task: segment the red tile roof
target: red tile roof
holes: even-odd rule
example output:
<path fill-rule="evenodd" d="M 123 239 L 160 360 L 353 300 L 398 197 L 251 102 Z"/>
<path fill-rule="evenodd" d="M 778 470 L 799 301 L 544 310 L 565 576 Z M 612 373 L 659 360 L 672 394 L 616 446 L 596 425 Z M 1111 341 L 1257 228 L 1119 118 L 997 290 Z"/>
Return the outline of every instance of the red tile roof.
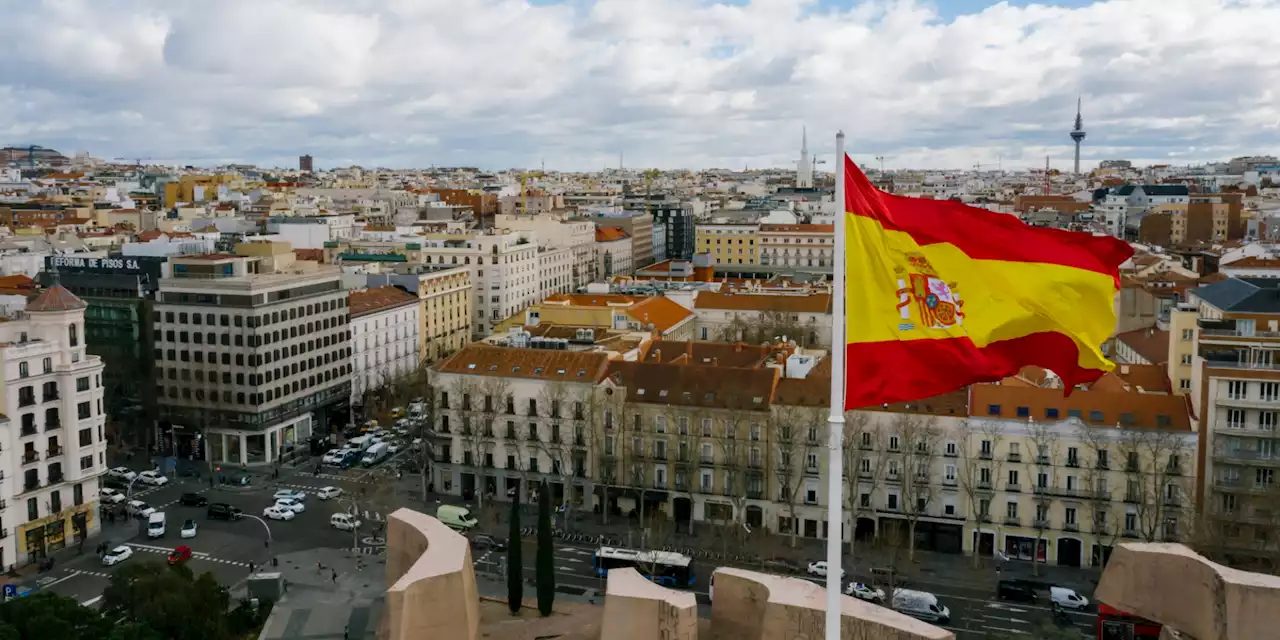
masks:
<path fill-rule="evenodd" d="M 350 316 L 354 318 L 394 308 L 418 303 L 418 298 L 394 286 L 385 286 L 376 288 L 349 292 L 348 304 L 350 309 Z"/>
<path fill-rule="evenodd" d="M 596 227 L 595 234 L 595 238 L 596 242 L 611 242 L 626 239 L 631 236 L 620 228 L 614 227 Z"/>
<path fill-rule="evenodd" d="M 56 312 L 76 310 L 86 308 L 87 304 L 64 287 L 56 284 L 46 289 L 33 300 L 26 305 L 26 312 Z"/>

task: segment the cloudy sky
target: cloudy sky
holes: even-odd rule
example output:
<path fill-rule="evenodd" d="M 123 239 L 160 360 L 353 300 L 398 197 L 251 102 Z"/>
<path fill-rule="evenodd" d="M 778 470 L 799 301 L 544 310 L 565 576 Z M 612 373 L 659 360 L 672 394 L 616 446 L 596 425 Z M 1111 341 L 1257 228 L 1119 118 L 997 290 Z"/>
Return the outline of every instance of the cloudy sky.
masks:
<path fill-rule="evenodd" d="M 466 165 L 584 170 L 618 165 L 671 168 L 794 166 L 802 126 L 808 126 L 811 149 L 830 162 L 837 128 L 846 130 L 851 154 L 867 163 L 882 155 L 888 167 L 1042 166 L 1047 154 L 1058 168 L 1070 164 L 1069 131 L 1078 94 L 1084 102 L 1086 164 L 1113 157 L 1149 162 L 1199 162 L 1280 149 L 1280 58 L 1276 54 L 1280 0 L 1008 0 L 500 0 L 0 0 L 0 144 L 41 144 L 68 153 L 85 149 L 100 157 L 150 157 L 157 161 L 208 164 L 231 161 L 294 166 L 299 153 L 311 153 L 320 167 L 356 164 L 390 166 Z"/>

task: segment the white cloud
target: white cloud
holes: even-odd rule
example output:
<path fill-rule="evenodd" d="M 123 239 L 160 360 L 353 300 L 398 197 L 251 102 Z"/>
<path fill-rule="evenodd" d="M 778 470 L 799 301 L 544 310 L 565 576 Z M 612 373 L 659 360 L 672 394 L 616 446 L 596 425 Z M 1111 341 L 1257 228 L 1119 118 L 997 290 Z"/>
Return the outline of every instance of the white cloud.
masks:
<path fill-rule="evenodd" d="M 549 168 L 586 169 L 615 164 L 620 150 L 632 166 L 766 166 L 795 155 L 800 126 L 807 123 L 816 152 L 831 153 L 833 131 L 843 127 L 860 159 L 886 155 L 888 166 L 957 167 L 1000 160 L 1006 167 L 1041 166 L 1046 154 L 1060 167 L 1070 160 L 1069 127 L 1077 94 L 1085 96 L 1086 159 L 1205 160 L 1276 150 L 1280 106 L 1273 89 L 1280 81 L 1272 26 L 1280 22 L 1280 0 L 1112 0 L 1078 8 L 998 5 L 944 22 L 929 1 L 875 0 L 840 10 L 811 0 L 742 0 L 721 4 L 705 0 L 574 0 L 562 5 L 504 0 L 0 0 L 0 143 L 35 143 L 71 152 L 85 147 L 100 156 L 142 156 L 196 162 L 224 159 L 287 164 L 299 153 L 312 153 L 320 164 L 532 166 L 545 157 Z"/>

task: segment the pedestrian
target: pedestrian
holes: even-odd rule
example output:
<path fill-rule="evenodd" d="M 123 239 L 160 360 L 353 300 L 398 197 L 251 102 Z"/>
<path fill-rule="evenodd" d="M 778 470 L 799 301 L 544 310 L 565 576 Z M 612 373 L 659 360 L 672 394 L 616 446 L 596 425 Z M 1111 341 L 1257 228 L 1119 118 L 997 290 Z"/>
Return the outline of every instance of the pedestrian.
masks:
<path fill-rule="evenodd" d="M 344 625 L 343 639 L 345 640 L 349 640 L 350 636 L 349 635 L 350 630 L 349 629 L 349 625 Z"/>
<path fill-rule="evenodd" d="M 336 584 L 336 579 L 338 575 L 336 571 L 337 570 L 332 570 L 331 580 L 333 584 Z"/>
<path fill-rule="evenodd" d="M 249 561 L 249 574 L 253 574 L 255 570 L 255 564 L 253 561 Z"/>
<path fill-rule="evenodd" d="M 318 561 L 317 564 L 317 574 L 318 576 L 322 575 L 323 570 L 324 566 L 323 566 L 322 562 Z"/>

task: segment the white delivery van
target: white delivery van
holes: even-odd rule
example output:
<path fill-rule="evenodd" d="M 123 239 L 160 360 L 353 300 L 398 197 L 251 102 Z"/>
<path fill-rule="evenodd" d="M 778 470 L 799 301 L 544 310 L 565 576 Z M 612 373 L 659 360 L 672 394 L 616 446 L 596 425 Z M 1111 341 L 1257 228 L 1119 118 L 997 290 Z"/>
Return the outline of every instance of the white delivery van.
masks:
<path fill-rule="evenodd" d="M 891 605 L 893 609 L 907 615 L 932 623 L 946 625 L 950 620 L 950 612 L 948 608 L 940 603 L 934 594 L 926 592 L 907 589 L 896 589 L 893 594 Z"/>
<path fill-rule="evenodd" d="M 159 538 L 165 536 L 166 524 L 166 516 L 164 512 L 152 512 L 148 518 L 147 534 L 149 538 Z"/>
<path fill-rule="evenodd" d="M 356 450 L 362 452 L 366 451 L 373 443 L 373 438 L 368 435 L 363 435 L 347 441 L 345 446 Z"/>
<path fill-rule="evenodd" d="M 340 530 L 349 531 L 360 527 L 361 521 L 352 514 L 339 512 L 332 515 L 330 519 L 331 526 Z"/>
<path fill-rule="evenodd" d="M 437 510 L 436 516 L 438 520 L 449 527 L 462 532 L 466 532 L 476 525 L 478 521 L 470 512 L 467 508 L 459 506 L 447 505 L 441 505 Z"/>
<path fill-rule="evenodd" d="M 1067 609 L 1085 611 L 1089 604 L 1089 600 L 1071 589 L 1067 588 L 1052 586 L 1050 589 L 1051 601 L 1061 607 Z"/>
<path fill-rule="evenodd" d="M 380 442 L 368 448 L 365 452 L 364 456 L 361 461 L 362 465 L 367 467 L 376 465 L 386 459 L 389 455 L 389 444 L 385 442 Z"/>

